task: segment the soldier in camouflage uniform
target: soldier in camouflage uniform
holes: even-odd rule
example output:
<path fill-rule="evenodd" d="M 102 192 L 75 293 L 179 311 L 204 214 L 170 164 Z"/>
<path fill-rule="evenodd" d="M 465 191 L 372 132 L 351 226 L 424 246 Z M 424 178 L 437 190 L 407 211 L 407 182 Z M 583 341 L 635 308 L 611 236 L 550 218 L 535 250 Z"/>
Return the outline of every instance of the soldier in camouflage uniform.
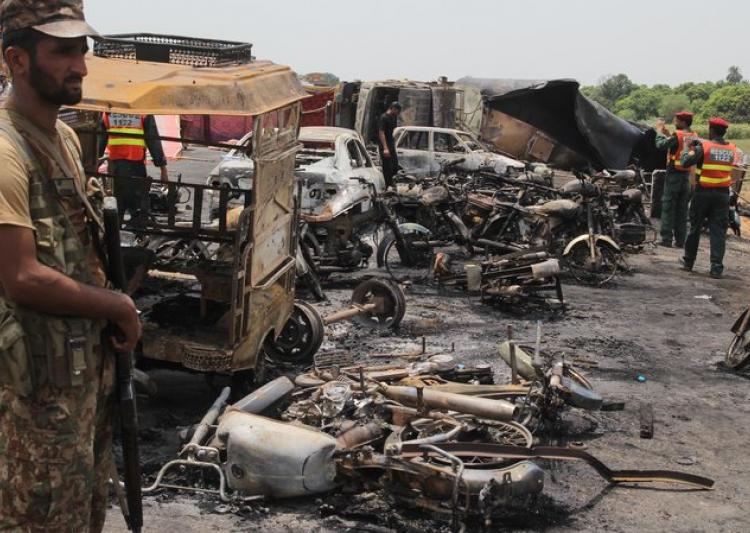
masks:
<path fill-rule="evenodd" d="M 128 296 L 107 289 L 101 250 L 101 214 L 95 181 L 87 183 L 81 163 L 80 144 L 74 132 L 56 119 L 60 106 L 77 104 L 82 98 L 82 80 L 86 73 L 87 36 L 97 35 L 84 19 L 81 0 L 3 0 L 0 14 L 3 36 L 3 56 L 14 81 L 12 92 L 0 113 L 0 309 L 0 531 L 61 532 L 97 532 L 103 529 L 107 500 L 107 481 L 111 473 L 113 358 L 105 354 L 110 344 L 117 350 L 132 350 L 141 334 L 136 308 Z M 121 340 L 102 337 L 107 320 L 122 330 Z"/>

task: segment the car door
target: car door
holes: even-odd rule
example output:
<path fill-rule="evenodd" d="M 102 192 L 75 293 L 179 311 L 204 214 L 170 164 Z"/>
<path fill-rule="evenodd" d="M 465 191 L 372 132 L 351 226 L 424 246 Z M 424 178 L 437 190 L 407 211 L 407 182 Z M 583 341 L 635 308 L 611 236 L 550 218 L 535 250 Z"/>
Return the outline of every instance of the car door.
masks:
<path fill-rule="evenodd" d="M 347 202 L 354 204 L 361 203 L 363 212 L 371 208 L 371 200 L 372 191 L 370 183 L 372 183 L 372 175 L 367 165 L 368 159 L 361 144 L 357 139 L 352 138 L 347 140 L 345 145 L 346 157 L 350 166 L 348 177 L 357 179 L 350 179 L 347 186 L 348 192 L 348 197 Z"/>
<path fill-rule="evenodd" d="M 477 161 L 472 157 L 470 152 L 454 132 L 433 131 L 433 150 L 434 172 L 439 172 L 442 166 L 460 159 L 464 160 L 459 166 L 468 170 L 476 170 L 477 165 Z"/>
<path fill-rule="evenodd" d="M 416 176 L 425 176 L 430 174 L 432 166 L 432 156 L 430 150 L 430 130 L 419 128 L 421 129 L 404 128 L 396 141 L 396 148 L 399 160 L 399 164 L 405 173 Z"/>
<path fill-rule="evenodd" d="M 363 175 L 369 182 L 373 183 L 377 192 L 379 193 L 385 190 L 385 182 L 383 174 L 373 163 L 371 158 L 364 146 L 359 140 L 355 140 L 356 145 L 361 155 L 362 159 L 364 165 L 362 169 Z"/>

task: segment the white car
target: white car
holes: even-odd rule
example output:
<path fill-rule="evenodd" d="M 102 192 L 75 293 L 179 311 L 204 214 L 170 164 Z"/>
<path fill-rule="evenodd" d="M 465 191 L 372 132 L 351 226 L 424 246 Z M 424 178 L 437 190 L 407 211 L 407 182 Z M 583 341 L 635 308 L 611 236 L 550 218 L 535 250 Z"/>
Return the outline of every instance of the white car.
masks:
<path fill-rule="evenodd" d="M 510 157 L 490 151 L 474 136 L 470 133 L 455 129 L 430 127 L 406 126 L 394 129 L 394 140 L 398 156 L 399 164 L 406 173 L 417 176 L 432 176 L 439 173 L 442 165 L 461 159 L 464 160 L 456 167 L 468 171 L 475 171 L 481 168 L 489 169 L 501 175 L 514 175 L 525 170 L 525 163 Z"/>
<path fill-rule="evenodd" d="M 375 166 L 363 143 L 361 136 L 353 130 L 334 127 L 302 127 L 299 133 L 299 140 L 302 146 L 296 157 L 295 174 L 302 185 L 302 197 L 300 210 L 304 218 L 315 217 L 322 222 L 325 217 L 334 218 L 351 209 L 366 212 L 372 208 L 372 186 L 378 194 L 384 191 L 385 183 L 382 172 Z M 233 149 L 224 156 L 219 164 L 211 171 L 206 185 L 245 189 L 252 189 L 252 180 L 254 172 L 254 163 L 245 150 Z M 244 147 L 251 142 L 253 133 L 248 133 L 237 144 Z"/>
<path fill-rule="evenodd" d="M 304 127 L 300 129 L 299 137 L 302 147 L 296 158 L 296 169 L 295 174 L 302 185 L 301 213 L 305 216 L 313 216 L 322 222 L 324 218 L 334 218 L 351 209 L 366 212 L 372 209 L 372 187 L 378 194 L 385 190 L 385 181 L 382 173 L 374 164 L 364 145 L 361 136 L 353 130 L 335 127 Z"/>
<path fill-rule="evenodd" d="M 254 172 L 254 162 L 248 155 L 246 150 L 236 148 L 229 151 L 213 169 L 210 173 L 208 178 L 206 184 L 214 187 L 223 186 L 231 188 L 252 189 L 252 179 Z M 252 131 L 245 135 L 237 142 L 237 146 L 244 147 L 252 143 Z"/>

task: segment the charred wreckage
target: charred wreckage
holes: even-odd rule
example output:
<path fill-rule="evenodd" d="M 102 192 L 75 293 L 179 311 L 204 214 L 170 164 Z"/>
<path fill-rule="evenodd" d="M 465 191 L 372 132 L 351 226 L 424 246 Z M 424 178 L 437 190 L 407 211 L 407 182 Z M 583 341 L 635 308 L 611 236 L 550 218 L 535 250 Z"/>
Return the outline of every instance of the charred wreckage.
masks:
<path fill-rule="evenodd" d="M 362 84 L 356 123 L 300 127 L 304 90 L 288 68 L 256 60 L 238 44 L 138 35 L 104 39 L 96 45 L 86 97 L 73 121 L 83 141 L 96 146 L 97 117 L 102 112 L 252 116 L 253 129 L 234 144 L 178 138 L 164 140 L 222 148 L 227 153 L 201 184 L 179 180 L 151 188 L 151 214 L 125 220 L 122 228 L 129 246 L 124 250 L 128 289 L 144 312 L 144 340 L 136 361 L 140 370 L 164 367 L 232 376 L 232 388 L 224 389 L 201 421 L 191 429 L 177 458 L 164 465 L 144 494 L 166 489 L 213 491 L 224 501 L 295 497 L 330 492 L 340 487 L 379 487 L 400 503 L 446 517 L 457 531 L 478 520 L 487 528 L 510 507 L 531 505 L 544 489 L 544 464 L 549 461 L 582 461 L 610 484 L 664 482 L 711 490 L 714 481 L 697 475 L 665 470 L 613 470 L 582 449 L 549 445 L 565 409 L 596 411 L 619 407 L 604 400 L 577 368 L 540 350 L 541 332 L 532 347 L 508 338 L 497 350 L 511 370 L 511 383 L 496 384 L 490 366 L 465 367 L 458 352 L 421 353 L 408 365 L 367 366 L 338 354 L 319 353 L 327 325 L 346 319 L 374 329 L 398 328 L 406 311 L 406 295 L 414 284 L 463 291 L 521 312 L 531 304 L 564 311 L 563 279 L 601 286 L 626 269 L 625 252 L 637 252 L 656 239 L 646 212 L 653 188 L 641 169 L 560 171 L 539 155 L 544 139 L 535 136 L 534 163 L 498 151 L 496 136 L 486 142 L 459 126 L 461 94 L 446 84 Z M 388 100 L 403 93 L 407 102 L 432 101 L 434 114 L 405 113 L 409 121 L 396 131 L 396 146 L 403 168 L 388 191 L 371 144 L 374 118 Z M 337 274 L 361 271 L 367 278 L 355 287 L 349 307 L 322 317 L 314 305 L 294 298 L 296 287 L 307 289 L 315 300 L 324 300 L 326 282 Z M 303 371 L 265 383 L 265 361 Z M 195 486 L 193 472 L 213 472 L 217 487 Z M 95 156 L 86 166 L 105 180 L 143 179 L 97 172 Z M 747 313 L 737 330 L 747 331 Z"/>
<path fill-rule="evenodd" d="M 320 357 L 311 370 L 292 379 L 281 376 L 229 406 L 230 388 L 224 389 L 192 433 L 176 459 L 165 464 L 145 493 L 166 489 L 213 491 L 224 501 L 299 497 L 333 491 L 344 484 L 364 490 L 382 489 L 392 499 L 407 507 L 424 509 L 451 522 L 456 531 L 478 523 L 488 528 L 509 509 L 531 506 L 544 489 L 544 472 L 538 461 L 578 461 L 591 468 L 609 484 L 674 483 L 698 489 L 711 489 L 715 482 L 702 476 L 666 470 L 613 470 L 583 449 L 546 445 L 564 409 L 615 410 L 619 406 L 605 402 L 578 369 L 539 350 L 510 340 L 499 346 L 499 356 L 511 366 L 511 383 L 494 385 L 489 367 L 467 367 L 457 363 L 456 353 L 425 354 L 421 361 L 406 365 L 364 366 L 336 366 L 335 359 Z M 212 471 L 214 487 L 194 484 L 196 472 Z"/>

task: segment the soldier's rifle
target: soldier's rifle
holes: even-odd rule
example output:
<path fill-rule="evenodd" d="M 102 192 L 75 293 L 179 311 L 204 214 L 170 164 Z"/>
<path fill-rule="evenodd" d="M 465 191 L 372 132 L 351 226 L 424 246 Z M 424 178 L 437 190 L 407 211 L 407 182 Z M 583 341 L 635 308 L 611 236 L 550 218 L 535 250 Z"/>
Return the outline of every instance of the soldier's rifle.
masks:
<path fill-rule="evenodd" d="M 119 404 L 119 415 L 124 467 L 124 479 L 126 496 L 122 511 L 129 529 L 135 533 L 140 533 L 143 525 L 142 493 L 141 488 L 141 468 L 138 441 L 138 422 L 136 401 L 133 380 L 133 352 L 118 352 L 116 358 L 117 391 Z M 127 286 L 120 239 L 120 227 L 117 203 L 115 197 L 105 197 L 103 216 L 105 231 L 105 244 L 108 260 L 108 277 L 116 289 L 125 292 Z M 120 483 L 115 478 L 114 483 Z"/>

